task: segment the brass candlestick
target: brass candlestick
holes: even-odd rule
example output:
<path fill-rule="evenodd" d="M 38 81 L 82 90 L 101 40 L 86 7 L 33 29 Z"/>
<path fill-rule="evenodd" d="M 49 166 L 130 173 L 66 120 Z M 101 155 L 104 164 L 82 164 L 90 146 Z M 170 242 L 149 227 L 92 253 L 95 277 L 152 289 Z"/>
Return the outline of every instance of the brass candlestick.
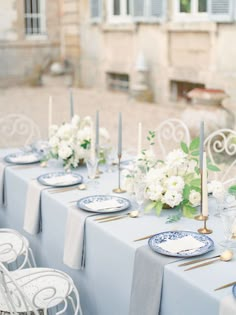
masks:
<path fill-rule="evenodd" d="M 123 193 L 127 191 L 123 189 L 122 190 L 120 183 L 120 166 L 121 156 L 122 155 L 118 154 L 118 188 L 114 188 L 113 191 L 113 192 L 118 193 Z"/>
<path fill-rule="evenodd" d="M 200 221 L 204 221 L 205 219 L 205 218 L 202 213 L 202 204 L 203 196 L 203 192 L 202 181 L 203 183 L 202 178 L 202 170 L 200 171 L 201 187 L 201 195 L 200 210 L 200 214 L 195 216 L 194 219 Z"/>
<path fill-rule="evenodd" d="M 208 221 L 208 216 L 203 216 L 203 220 L 204 224 L 203 228 L 198 229 L 198 232 L 202 234 L 209 234 L 213 233 L 213 230 L 207 228 L 206 223 L 207 219 Z"/>

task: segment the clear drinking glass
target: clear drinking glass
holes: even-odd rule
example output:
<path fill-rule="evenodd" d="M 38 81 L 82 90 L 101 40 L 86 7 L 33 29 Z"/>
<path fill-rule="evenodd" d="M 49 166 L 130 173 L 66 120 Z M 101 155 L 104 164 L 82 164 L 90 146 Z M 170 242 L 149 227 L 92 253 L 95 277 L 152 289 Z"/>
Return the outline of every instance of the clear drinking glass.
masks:
<path fill-rule="evenodd" d="M 94 179 L 95 179 L 97 174 L 98 158 L 94 157 L 96 158 L 90 158 L 86 159 L 86 163 L 87 169 L 88 179 L 87 183 L 89 186 L 89 184 L 93 185 L 95 183 Z"/>
<path fill-rule="evenodd" d="M 135 200 L 135 201 L 138 205 L 138 210 L 142 213 L 144 212 L 142 208 L 142 206 L 145 200 L 145 192 L 146 184 L 144 182 L 138 181 L 136 182 L 135 182 L 133 187 L 134 189 L 133 196 Z"/>
<path fill-rule="evenodd" d="M 236 248 L 236 206 L 232 207 L 226 208 L 221 208 L 221 212 L 220 216 L 223 224 L 223 229 L 225 238 L 226 239 L 222 241 L 221 240 L 220 245 L 227 248 Z"/>

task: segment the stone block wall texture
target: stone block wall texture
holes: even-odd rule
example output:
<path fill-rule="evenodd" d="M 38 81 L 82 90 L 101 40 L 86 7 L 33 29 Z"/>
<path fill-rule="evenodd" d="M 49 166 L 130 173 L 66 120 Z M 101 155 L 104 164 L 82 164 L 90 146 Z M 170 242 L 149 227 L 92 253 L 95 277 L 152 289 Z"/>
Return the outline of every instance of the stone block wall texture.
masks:
<path fill-rule="evenodd" d="M 0 86 L 7 86 L 13 83 L 30 82 L 31 78 L 38 74 L 52 61 L 60 59 L 60 23 L 59 0 L 54 0 L 46 1 L 46 36 L 30 37 L 25 35 L 24 26 L 24 1 L 12 0 L 0 0 Z"/>

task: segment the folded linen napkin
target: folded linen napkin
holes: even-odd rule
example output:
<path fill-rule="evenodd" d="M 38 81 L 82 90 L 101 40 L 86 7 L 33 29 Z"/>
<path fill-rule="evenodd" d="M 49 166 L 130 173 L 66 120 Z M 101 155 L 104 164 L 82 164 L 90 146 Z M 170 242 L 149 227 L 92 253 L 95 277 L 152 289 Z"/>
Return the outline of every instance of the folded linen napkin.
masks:
<path fill-rule="evenodd" d="M 14 156 L 11 157 L 11 161 L 14 163 L 22 163 L 33 162 L 38 160 L 38 156 L 36 156 L 36 155 L 32 153 L 27 153 L 29 154 L 21 154 Z"/>
<path fill-rule="evenodd" d="M 77 181 L 77 178 L 71 174 L 64 174 L 66 175 L 52 177 L 46 178 L 44 180 L 47 184 L 52 185 L 58 185 L 67 184 L 71 184 Z"/>
<path fill-rule="evenodd" d="M 3 162 L 0 162 L 0 206 L 6 206 L 6 197 L 5 180 L 5 169 L 7 165 Z"/>
<path fill-rule="evenodd" d="M 235 315 L 236 313 L 236 300 L 233 294 L 229 296 L 227 296 L 221 300 L 220 305 L 219 315 Z"/>
<path fill-rule="evenodd" d="M 205 245 L 203 242 L 201 242 L 190 235 L 189 235 L 176 240 L 167 240 L 167 241 L 160 244 L 157 246 L 171 253 L 178 253 L 184 251 L 194 250 L 199 248 Z"/>
<path fill-rule="evenodd" d="M 152 251 L 147 245 L 140 247 L 136 250 L 134 265 L 134 268 L 132 284 L 130 304 L 129 315 L 158 315 L 160 310 L 161 302 L 162 286 L 162 282 L 164 271 L 164 266 L 169 263 L 175 262 L 180 259 L 174 257 L 170 257 L 158 254 Z"/>
<path fill-rule="evenodd" d="M 117 200 L 112 199 L 110 200 L 98 201 L 94 201 L 94 202 L 87 205 L 86 206 L 92 210 L 100 210 L 114 208 L 118 208 L 122 207 L 122 203 L 121 205 Z"/>
<path fill-rule="evenodd" d="M 88 212 L 86 212 L 74 207 L 69 207 L 68 212 L 65 232 L 64 251 L 63 260 L 64 264 L 65 264 L 71 268 L 76 269 L 83 269 L 85 266 L 85 253 L 86 245 L 85 234 L 86 220 L 88 216 L 95 215 Z"/>
<path fill-rule="evenodd" d="M 27 194 L 26 198 L 26 202 L 24 218 L 24 224 L 23 229 L 27 232 L 33 235 L 38 234 L 41 230 L 41 192 L 43 188 L 41 185 L 40 185 L 35 181 L 30 181 L 28 184 Z"/>

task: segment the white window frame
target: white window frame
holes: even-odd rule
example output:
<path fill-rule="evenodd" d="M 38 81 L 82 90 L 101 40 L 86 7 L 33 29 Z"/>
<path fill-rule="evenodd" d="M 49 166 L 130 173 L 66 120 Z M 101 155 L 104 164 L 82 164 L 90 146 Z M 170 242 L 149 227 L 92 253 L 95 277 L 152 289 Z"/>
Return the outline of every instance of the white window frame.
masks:
<path fill-rule="evenodd" d="M 174 0 L 174 10 L 173 15 L 174 21 L 183 22 L 188 22 L 205 21 L 209 20 L 209 16 L 207 11 L 205 12 L 198 12 L 198 1 L 200 0 L 191 0 L 191 11 L 190 13 L 180 12 L 180 0 Z M 208 4 L 207 7 L 208 9 Z"/>
<path fill-rule="evenodd" d="M 120 15 L 114 15 L 113 12 L 113 0 L 107 0 L 107 10 L 108 16 L 107 14 L 108 19 L 108 23 L 115 24 L 123 24 L 130 23 L 132 22 L 131 7 L 131 0 L 130 1 L 129 15 L 127 15 L 126 10 L 126 6 L 127 0 L 120 0 Z"/>
<path fill-rule="evenodd" d="M 46 15 L 45 0 L 33 0 L 32 3 L 35 3 L 35 1 L 38 1 L 39 3 L 40 12 L 38 13 L 31 12 L 27 12 L 27 8 L 28 7 L 24 7 L 24 18 L 31 18 L 36 17 L 40 19 L 40 28 L 36 28 L 38 27 L 35 25 L 33 25 L 33 29 L 35 26 L 35 29 L 39 30 L 39 32 L 33 33 L 27 33 L 27 26 L 25 26 L 25 35 L 27 39 L 45 39 L 47 38 L 46 31 Z M 30 0 L 26 0 L 26 3 L 29 3 Z M 35 9 L 31 10 L 34 11 L 34 10 Z M 25 6 L 25 2 L 24 5 Z"/>

